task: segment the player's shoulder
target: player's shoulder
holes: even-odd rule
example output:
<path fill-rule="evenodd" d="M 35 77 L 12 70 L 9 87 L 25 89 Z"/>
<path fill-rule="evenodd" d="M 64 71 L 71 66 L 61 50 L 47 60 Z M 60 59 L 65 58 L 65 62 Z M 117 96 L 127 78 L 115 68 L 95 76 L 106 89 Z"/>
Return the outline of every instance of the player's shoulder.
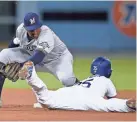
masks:
<path fill-rule="evenodd" d="M 42 25 L 41 28 L 41 32 L 44 33 L 49 33 L 50 32 L 51 34 L 52 30 L 52 29 L 46 25 Z"/>
<path fill-rule="evenodd" d="M 24 24 L 22 22 L 17 28 L 17 32 L 20 32 L 25 31 Z"/>
<path fill-rule="evenodd" d="M 103 76 L 96 76 L 92 78 L 95 78 L 93 79 L 103 83 L 107 83 L 112 82 L 110 79 Z"/>
<path fill-rule="evenodd" d="M 108 82 L 111 82 L 111 79 L 104 76 L 100 76 L 101 79 Z"/>
<path fill-rule="evenodd" d="M 18 24 L 17 30 L 24 28 L 24 24 L 22 22 L 19 26 Z"/>

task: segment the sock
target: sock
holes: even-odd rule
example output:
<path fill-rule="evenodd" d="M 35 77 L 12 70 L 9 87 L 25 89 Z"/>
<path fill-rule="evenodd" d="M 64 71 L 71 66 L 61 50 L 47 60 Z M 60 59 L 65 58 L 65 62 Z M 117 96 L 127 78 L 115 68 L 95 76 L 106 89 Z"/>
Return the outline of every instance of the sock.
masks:
<path fill-rule="evenodd" d="M 0 98 L 1 98 L 3 86 L 4 84 L 5 78 L 1 73 L 0 76 Z"/>
<path fill-rule="evenodd" d="M 76 82 L 75 80 L 76 84 L 78 82 L 80 82 L 76 77 Z"/>
<path fill-rule="evenodd" d="M 78 84 L 79 83 L 81 82 L 76 78 L 75 84 L 74 85 Z"/>

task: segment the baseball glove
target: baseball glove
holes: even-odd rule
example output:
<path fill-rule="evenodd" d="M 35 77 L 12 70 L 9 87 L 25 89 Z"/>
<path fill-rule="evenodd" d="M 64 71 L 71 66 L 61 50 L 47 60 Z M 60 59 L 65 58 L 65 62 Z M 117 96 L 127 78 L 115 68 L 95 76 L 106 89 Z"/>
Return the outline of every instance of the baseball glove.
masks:
<path fill-rule="evenodd" d="M 21 67 L 20 63 L 16 62 L 15 63 L 11 63 L 6 65 L 5 69 L 4 73 L 5 72 L 6 79 L 7 78 L 10 80 L 12 80 L 12 82 L 15 82 L 19 79 L 18 74 L 18 73 L 21 68 Z"/>

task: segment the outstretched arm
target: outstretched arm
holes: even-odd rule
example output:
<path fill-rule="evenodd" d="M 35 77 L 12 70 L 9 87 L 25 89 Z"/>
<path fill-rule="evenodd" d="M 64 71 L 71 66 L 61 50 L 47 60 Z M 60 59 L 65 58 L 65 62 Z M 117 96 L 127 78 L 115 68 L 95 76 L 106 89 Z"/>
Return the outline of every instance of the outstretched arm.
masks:
<path fill-rule="evenodd" d="M 27 60 L 21 64 L 23 67 L 24 63 L 25 63 L 29 61 L 32 61 L 34 65 L 38 64 L 43 60 L 46 55 L 47 54 L 39 50 L 36 50 L 34 54 Z"/>
<path fill-rule="evenodd" d="M 107 90 L 106 95 L 105 95 L 107 99 L 116 98 L 117 96 L 116 88 L 115 87 L 112 81 L 110 80 L 107 85 Z"/>

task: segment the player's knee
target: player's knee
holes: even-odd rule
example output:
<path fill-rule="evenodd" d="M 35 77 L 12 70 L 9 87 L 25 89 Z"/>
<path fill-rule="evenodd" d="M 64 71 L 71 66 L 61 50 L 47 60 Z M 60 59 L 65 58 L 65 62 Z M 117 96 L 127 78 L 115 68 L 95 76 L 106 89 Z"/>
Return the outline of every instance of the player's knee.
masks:
<path fill-rule="evenodd" d="M 4 49 L 0 52 L 0 53 L 4 54 L 8 54 L 9 52 L 8 48 Z"/>
<path fill-rule="evenodd" d="M 64 86 L 69 87 L 69 86 L 73 86 L 75 84 L 76 80 L 76 78 L 74 77 L 68 77 L 70 78 L 66 77 L 62 77 L 60 80 Z"/>
<path fill-rule="evenodd" d="M 5 78 L 5 75 L 4 70 L 5 64 L 1 62 L 0 63 L 0 82 L 4 82 Z M 1 93 L 1 89 L 0 87 L 0 91 Z M 0 86 L 1 86 L 1 85 L 0 84 Z"/>
<path fill-rule="evenodd" d="M 11 53 L 12 54 L 8 48 L 4 49 L 0 52 L 0 62 L 5 63 L 3 64 L 7 64 L 9 62 L 10 58 L 8 57 L 11 57 Z"/>
<path fill-rule="evenodd" d="M 72 86 L 75 84 L 76 80 L 76 78 L 73 73 L 67 73 L 61 72 L 57 72 L 57 76 L 60 81 L 61 81 L 63 85 L 67 87 Z"/>
<path fill-rule="evenodd" d="M 0 61 L 4 63 L 6 62 L 3 62 L 2 58 L 3 59 L 9 58 L 8 57 L 9 53 L 10 54 L 8 49 L 3 49 L 0 53 Z"/>

